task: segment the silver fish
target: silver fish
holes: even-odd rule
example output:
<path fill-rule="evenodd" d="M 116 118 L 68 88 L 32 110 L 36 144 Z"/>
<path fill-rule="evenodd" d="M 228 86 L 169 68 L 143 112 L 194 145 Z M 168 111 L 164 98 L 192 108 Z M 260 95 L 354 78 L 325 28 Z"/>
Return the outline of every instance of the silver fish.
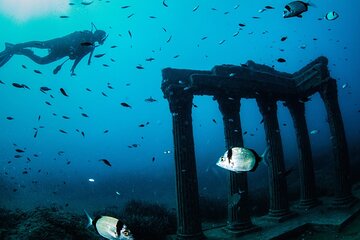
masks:
<path fill-rule="evenodd" d="M 84 210 L 89 222 L 87 226 L 88 227 L 92 225 L 93 225 L 97 233 L 103 237 L 110 240 L 114 240 L 118 239 L 123 240 L 132 240 L 134 239 L 131 232 L 130 231 L 125 224 L 118 219 L 113 217 L 107 216 L 100 216 L 93 219 L 90 217 L 88 213 Z"/>
<path fill-rule="evenodd" d="M 268 160 L 269 147 L 267 147 L 264 153 L 260 156 L 253 150 L 248 148 L 238 147 L 234 147 L 226 151 L 224 155 L 220 157 L 216 165 L 227 170 L 239 173 L 242 172 L 255 171 L 260 161 L 264 160 L 266 165 Z"/>
<path fill-rule="evenodd" d="M 294 1 L 289 3 L 285 6 L 283 16 L 284 18 L 297 17 L 302 17 L 301 13 L 308 11 L 308 7 L 312 5 L 308 2 L 298 1 Z"/>

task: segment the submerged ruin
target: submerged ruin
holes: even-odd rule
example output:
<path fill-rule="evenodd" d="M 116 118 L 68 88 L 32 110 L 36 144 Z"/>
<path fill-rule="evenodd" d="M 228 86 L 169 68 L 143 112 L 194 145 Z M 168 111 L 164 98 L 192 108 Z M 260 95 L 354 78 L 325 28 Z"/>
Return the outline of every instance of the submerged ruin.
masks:
<path fill-rule="evenodd" d="M 277 115 L 277 101 L 282 101 L 289 110 L 293 119 L 297 140 L 299 168 L 300 196 L 298 207 L 310 211 L 319 204 L 316 194 L 316 189 L 312 155 L 308 129 L 305 114 L 305 105 L 310 96 L 316 93 L 320 94 L 326 108 L 331 137 L 335 167 L 333 177 L 336 183 L 333 187 L 334 194 L 331 204 L 333 208 L 348 208 L 358 201 L 352 194 L 349 178 L 349 159 L 347 143 L 338 100 L 336 79 L 331 78 L 327 65 L 329 61 L 324 57 L 320 57 L 293 74 L 276 71 L 270 66 L 257 64 L 251 61 L 239 66 L 233 65 L 219 65 L 208 71 L 166 68 L 162 70 L 163 81 L 161 87 L 165 97 L 168 101 L 172 115 L 173 129 L 176 178 L 177 208 L 177 239 L 202 239 L 204 235 L 202 230 L 199 209 L 199 196 L 195 157 L 192 120 L 192 102 L 194 95 L 206 95 L 213 96 L 218 103 L 223 119 L 226 148 L 237 147 L 243 147 L 243 139 L 240 118 L 241 98 L 250 98 L 255 99 L 262 115 L 266 137 L 266 141 L 269 147 L 269 210 L 266 218 L 271 221 L 282 222 L 297 216 L 290 210 L 287 189 L 286 176 L 277 173 L 285 172 L 285 168 L 282 142 Z M 240 193 L 240 201 L 236 204 L 228 204 L 228 219 L 225 231 L 231 236 L 238 236 L 260 230 L 258 226 L 252 222 L 249 211 L 247 174 L 230 172 L 228 194 L 230 199 L 233 194 Z"/>

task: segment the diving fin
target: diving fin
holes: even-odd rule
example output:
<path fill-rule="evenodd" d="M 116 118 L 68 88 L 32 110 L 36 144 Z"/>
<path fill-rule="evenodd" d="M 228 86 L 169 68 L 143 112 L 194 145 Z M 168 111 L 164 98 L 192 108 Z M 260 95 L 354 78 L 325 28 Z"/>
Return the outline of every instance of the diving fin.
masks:
<path fill-rule="evenodd" d="M 59 65 L 53 70 L 53 74 L 57 74 L 61 69 L 64 63 L 65 63 L 71 58 L 67 58 L 69 59 L 66 59 L 63 63 Z"/>
<path fill-rule="evenodd" d="M 1 67 L 7 63 L 11 58 L 13 55 L 13 51 L 12 53 L 11 49 L 14 45 L 15 44 L 5 43 L 5 48 L 6 46 L 5 50 L 0 53 L 0 67 Z"/>

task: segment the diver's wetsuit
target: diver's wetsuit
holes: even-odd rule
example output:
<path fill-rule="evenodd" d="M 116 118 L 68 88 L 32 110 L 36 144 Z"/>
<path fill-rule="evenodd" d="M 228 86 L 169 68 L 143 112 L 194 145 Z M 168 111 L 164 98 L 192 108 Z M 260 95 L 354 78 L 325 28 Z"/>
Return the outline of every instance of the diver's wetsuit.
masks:
<path fill-rule="evenodd" d="M 0 66 L 4 65 L 11 57 L 13 55 L 23 55 L 28 57 L 35 62 L 39 64 L 47 64 L 56 61 L 65 57 L 69 57 L 70 60 L 75 60 L 71 69 L 71 73 L 73 74 L 76 67 L 83 57 L 90 53 L 88 63 L 89 65 L 94 50 L 96 46 L 95 41 L 101 44 L 105 41 L 106 35 L 105 31 L 99 30 L 93 32 L 87 30 L 83 31 L 77 31 L 63 37 L 59 38 L 52 39 L 47 41 L 32 41 L 11 45 L 13 44 L 6 44 L 6 50 L 0 54 L 10 54 L 11 56 L 6 59 L 4 57 L 4 62 Z M 45 56 L 40 56 L 36 55 L 33 51 L 27 48 L 49 49 L 49 54 Z"/>

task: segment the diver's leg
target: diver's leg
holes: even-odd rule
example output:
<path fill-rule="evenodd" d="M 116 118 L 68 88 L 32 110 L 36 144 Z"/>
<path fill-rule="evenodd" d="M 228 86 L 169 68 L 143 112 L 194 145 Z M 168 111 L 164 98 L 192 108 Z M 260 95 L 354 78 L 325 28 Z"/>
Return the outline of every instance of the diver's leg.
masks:
<path fill-rule="evenodd" d="M 15 44 L 14 43 L 13 48 L 15 51 L 20 49 L 27 48 L 34 48 L 47 49 L 51 48 L 53 44 L 51 39 L 48 41 L 31 41 L 23 43 Z"/>
<path fill-rule="evenodd" d="M 22 49 L 16 52 L 17 55 L 23 55 L 29 58 L 36 63 L 41 64 L 41 65 L 50 63 L 58 60 L 64 57 L 64 56 L 52 53 L 43 57 L 37 56 L 39 55 L 34 54 L 34 52 L 28 49 Z"/>

